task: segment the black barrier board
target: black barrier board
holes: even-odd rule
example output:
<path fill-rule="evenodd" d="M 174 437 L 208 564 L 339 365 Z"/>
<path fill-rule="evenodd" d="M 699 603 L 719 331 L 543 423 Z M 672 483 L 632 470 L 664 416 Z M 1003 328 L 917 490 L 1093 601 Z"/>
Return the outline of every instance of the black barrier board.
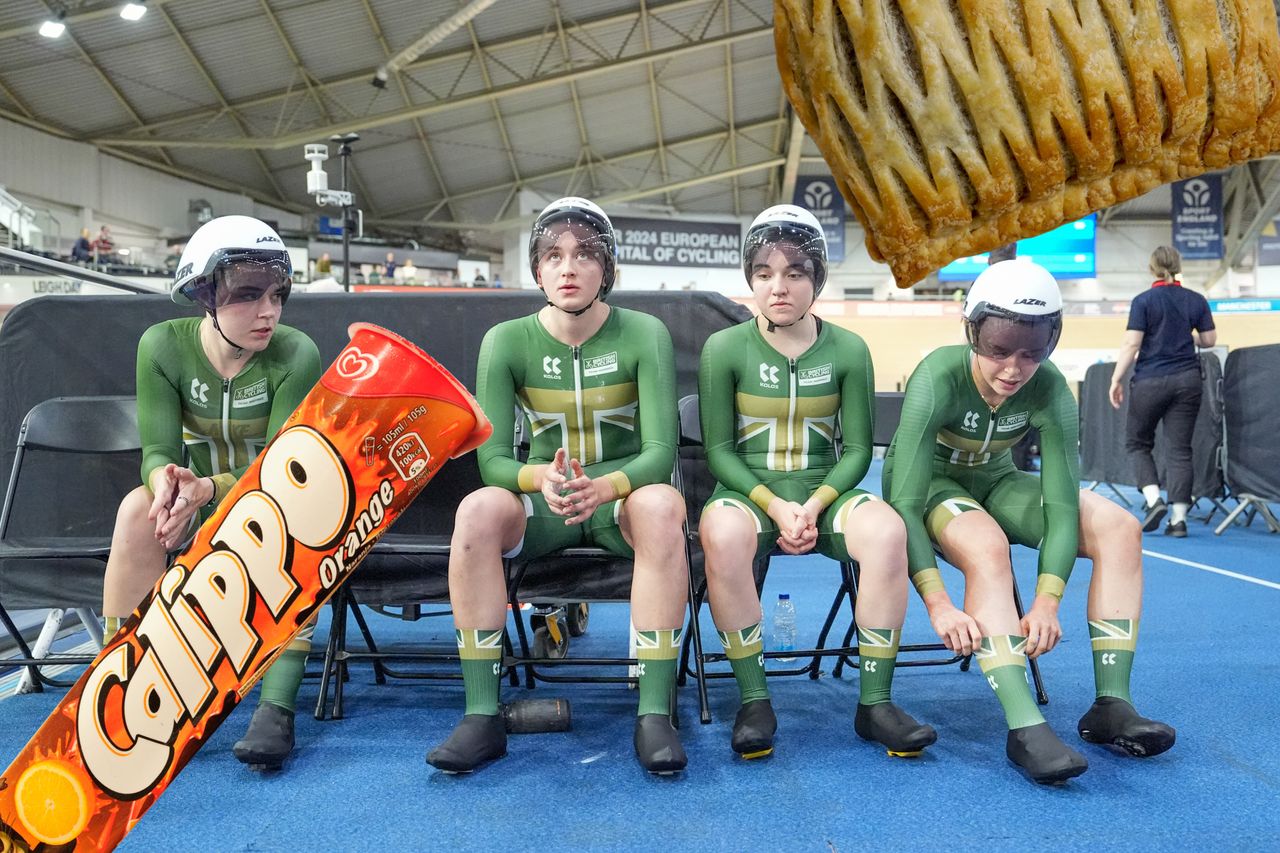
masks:
<path fill-rule="evenodd" d="M 0 471 L 10 471 L 21 418 L 38 402 L 58 396 L 134 395 L 137 342 L 147 327 L 167 319 L 194 314 L 196 309 L 177 306 L 166 296 L 114 295 L 110 296 L 47 296 L 25 301 L 8 314 L 0 336 L 0 432 Z M 496 323 L 530 314 L 546 303 L 538 292 L 478 291 L 473 293 L 367 294 L 294 294 L 283 316 L 284 322 L 309 334 L 317 344 L 323 364 L 333 360 L 348 342 L 347 326 L 356 320 L 379 324 L 426 348 L 467 387 L 474 390 L 477 355 L 484 333 Z M 24 464 L 23 483 L 30 477 L 39 485 L 15 508 L 9 535 L 110 535 L 119 500 L 140 482 L 139 459 L 103 459 L 76 457 L 73 481 L 66 473 Z M 699 354 L 709 334 L 750 318 L 748 309 L 714 292 L 614 292 L 611 304 L 655 314 L 668 326 L 674 345 L 678 395 L 696 393 Z M 101 600 L 102 563 L 98 560 L 18 562 L 0 561 L 0 597 L 7 607 L 98 606 Z M 439 486 L 444 512 L 424 494 L 401 518 L 391 533 L 427 533 L 451 528 L 459 491 L 465 491 L 465 482 L 449 487 L 443 479 Z M 397 557 L 395 566 L 379 566 L 375 553 L 360 571 L 373 579 L 443 590 L 445 578 L 413 577 L 412 561 Z M 464 481 L 468 472 L 461 460 L 445 470 Z M 358 583 L 361 600 L 371 601 L 366 585 Z"/>
<path fill-rule="evenodd" d="M 1280 501 L 1280 444 L 1277 440 L 1276 425 L 1280 423 L 1280 395 L 1277 391 L 1277 377 L 1280 373 L 1280 344 L 1233 350 L 1228 356 L 1224 375 L 1223 392 L 1226 423 L 1226 481 L 1234 494 L 1251 494 L 1268 501 Z"/>
<path fill-rule="evenodd" d="M 1132 459 L 1124 447 L 1129 398 L 1127 383 L 1125 399 L 1118 410 L 1112 407 L 1109 396 L 1110 381 L 1115 365 L 1109 362 L 1088 367 L 1081 389 L 1081 476 L 1083 480 L 1138 487 Z M 1204 352 L 1200 357 L 1203 378 L 1201 402 L 1193 436 L 1193 496 L 1219 498 L 1223 493 L 1223 476 L 1221 468 L 1221 450 L 1223 442 L 1222 367 L 1216 355 Z M 1157 431 L 1153 452 L 1159 477 L 1163 482 L 1167 464 L 1167 450 L 1162 425 Z"/>

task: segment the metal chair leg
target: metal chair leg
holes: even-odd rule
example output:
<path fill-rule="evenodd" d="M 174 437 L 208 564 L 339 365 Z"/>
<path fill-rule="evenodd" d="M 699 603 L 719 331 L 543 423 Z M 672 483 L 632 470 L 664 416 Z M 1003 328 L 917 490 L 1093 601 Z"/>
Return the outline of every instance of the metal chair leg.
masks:
<path fill-rule="evenodd" d="M 326 720 L 327 714 L 325 706 L 328 698 L 328 690 L 330 678 L 334 668 L 334 660 L 337 644 L 337 626 L 340 621 L 345 618 L 345 609 L 342 602 L 343 590 L 339 590 L 331 601 L 332 615 L 330 630 L 327 638 L 318 694 L 314 715 L 317 721 Z"/>
<path fill-rule="evenodd" d="M 347 596 L 349 606 L 368 649 L 371 654 L 378 654 L 378 650 L 369 628 L 358 603 L 352 595 Z M 386 685 L 385 669 L 380 658 L 374 657 L 373 662 L 375 677 L 375 683 L 379 685 Z"/>
<path fill-rule="evenodd" d="M 348 674 L 348 664 L 345 656 L 347 645 L 347 621 L 344 614 L 336 626 L 337 640 L 337 647 L 335 654 L 336 670 L 334 676 L 334 699 L 332 713 L 332 719 L 337 720 L 344 719 L 344 689 Z M 340 594 L 347 595 L 346 590 L 340 590 Z M 346 607 L 345 600 L 342 606 Z"/>
<path fill-rule="evenodd" d="M 849 656 L 841 655 L 837 660 L 836 666 L 833 669 L 833 677 L 838 678 L 842 678 L 844 668 L 847 663 L 851 668 L 857 666 Z M 855 621 L 850 624 L 844 635 L 842 643 L 843 647 L 848 648 L 853 641 L 857 626 Z"/>
<path fill-rule="evenodd" d="M 76 613 L 87 633 L 100 651 L 104 646 L 105 639 L 103 635 L 103 627 L 97 616 L 91 608 L 75 608 L 74 612 Z"/>
<path fill-rule="evenodd" d="M 1266 501 L 1259 498 L 1254 498 L 1255 505 L 1257 509 L 1257 513 L 1262 516 L 1265 522 L 1272 533 L 1276 533 L 1280 532 L 1280 521 L 1277 520 Z"/>
<path fill-rule="evenodd" d="M 698 692 L 700 723 L 705 724 L 712 722 L 706 685 L 702 641 L 699 617 L 701 604 L 694 585 L 692 567 L 692 556 L 688 531 L 686 525 L 685 538 L 686 563 L 688 570 L 689 604 L 690 621 L 689 632 L 692 644 L 695 664 L 695 677 Z M 683 662 L 679 670 L 683 681 L 690 643 L 686 642 L 682 651 Z"/>
<path fill-rule="evenodd" d="M 1038 661 L 1034 659 L 1028 659 L 1037 701 L 1039 705 L 1047 705 L 1049 700 L 1043 684 Z M 1025 614 L 1017 582 L 1016 576 L 1013 580 L 1013 593 L 1016 612 L 1020 620 Z"/>
<path fill-rule="evenodd" d="M 1128 508 L 1132 508 L 1133 503 L 1111 483 L 1105 483 L 1111 490 L 1119 501 L 1123 503 Z"/>
<path fill-rule="evenodd" d="M 520 657 L 529 658 L 531 654 L 523 617 L 517 597 L 518 584 L 524 572 L 520 570 L 516 570 L 516 577 L 508 581 L 508 599 L 520 645 Z M 525 676 L 526 688 L 531 689 L 535 686 L 534 670 L 532 664 L 525 664 Z M 512 573 L 510 562 L 507 561 L 504 575 L 510 578 Z"/>
<path fill-rule="evenodd" d="M 1215 535 L 1220 535 L 1243 513 L 1249 508 L 1249 501 L 1241 497 L 1235 507 L 1229 512 L 1221 523 L 1214 530 Z"/>
<path fill-rule="evenodd" d="M 30 648 L 27 644 L 1 602 L 0 605 L 0 620 L 9 634 L 14 640 L 23 658 L 32 661 L 34 657 Z M 33 663 L 27 665 L 28 673 L 32 678 L 34 692 L 42 692 L 43 688 L 38 667 Z M 0 668 L 4 667 L 4 663 L 0 661 Z"/>
<path fill-rule="evenodd" d="M 58 607 L 49 611 L 33 646 L 31 656 L 35 658 L 43 658 L 47 657 L 53 642 L 62 626 L 65 610 Z M 18 695 L 37 692 L 36 684 L 40 681 L 38 669 L 32 669 L 23 673 L 13 695 Z"/>
<path fill-rule="evenodd" d="M 815 649 L 820 650 L 825 648 L 825 642 L 846 596 L 850 592 L 843 581 L 830 608 L 819 634 Z M 807 668 L 810 680 L 816 680 L 820 675 L 820 666 L 821 658 L 815 654 Z"/>

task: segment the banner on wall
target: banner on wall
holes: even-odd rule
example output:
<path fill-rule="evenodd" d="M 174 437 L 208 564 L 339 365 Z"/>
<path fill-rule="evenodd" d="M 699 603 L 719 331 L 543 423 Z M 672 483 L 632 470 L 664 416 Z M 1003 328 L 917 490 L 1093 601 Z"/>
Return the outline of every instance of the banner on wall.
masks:
<path fill-rule="evenodd" d="M 619 262 L 624 264 L 708 268 L 736 268 L 741 266 L 741 225 L 736 222 L 707 222 L 625 217 L 611 217 L 618 239 Z"/>
<path fill-rule="evenodd" d="M 1223 255 L 1222 185 L 1221 175 L 1211 174 L 1172 183 L 1172 218 L 1173 244 L 1185 259 L 1221 259 Z"/>
<path fill-rule="evenodd" d="M 828 261 L 832 264 L 838 264 L 844 260 L 845 204 L 834 179 L 829 177 L 801 176 L 797 179 L 792 203 L 810 210 L 822 225 L 827 243 Z"/>
<path fill-rule="evenodd" d="M 1280 266 L 1280 220 L 1273 220 L 1264 227 L 1257 240 L 1257 265 L 1262 266 Z"/>

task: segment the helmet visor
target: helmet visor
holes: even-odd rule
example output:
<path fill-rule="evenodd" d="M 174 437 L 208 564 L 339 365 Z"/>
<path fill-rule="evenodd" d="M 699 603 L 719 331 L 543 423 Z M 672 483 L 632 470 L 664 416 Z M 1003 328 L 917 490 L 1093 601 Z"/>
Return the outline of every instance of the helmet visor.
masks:
<path fill-rule="evenodd" d="M 816 287 L 818 268 L 812 255 L 803 247 L 788 238 L 774 242 L 763 242 L 757 245 L 748 259 L 748 280 L 754 289 L 757 272 L 771 272 L 769 263 L 773 249 L 777 250 L 786 260 L 788 273 L 795 272 L 804 273 Z"/>
<path fill-rule="evenodd" d="M 563 263 L 571 259 L 595 261 L 603 273 L 608 270 L 607 260 L 611 254 L 608 241 L 591 219 L 576 212 L 568 212 L 562 217 L 549 222 L 541 222 L 536 225 L 531 238 L 533 250 L 532 264 L 541 282 L 544 261 L 553 264 Z"/>
<path fill-rule="evenodd" d="M 286 302 L 291 292 L 292 281 L 288 265 L 279 259 L 264 260 L 240 258 L 217 267 L 210 282 L 198 285 L 189 293 L 193 300 L 206 308 L 219 309 L 235 304 L 254 303 L 262 299 L 264 295 L 273 294 L 278 297 L 281 305 Z"/>
<path fill-rule="evenodd" d="M 816 291 L 820 291 L 826 276 L 826 248 L 823 236 L 805 227 L 788 223 L 771 223 L 765 227 L 760 227 L 749 232 L 744 242 L 742 259 L 748 282 L 753 285 L 754 271 L 757 265 L 765 265 L 770 249 L 778 248 L 794 263 L 802 264 L 813 283 Z"/>
<path fill-rule="evenodd" d="M 974 351 L 982 356 L 995 359 L 1003 359 L 1021 352 L 1038 363 L 1047 359 L 1057 345 L 1061 332 L 1061 316 L 1059 312 L 1041 316 L 1004 316 L 992 310 L 979 320 L 967 322 L 968 339 Z"/>

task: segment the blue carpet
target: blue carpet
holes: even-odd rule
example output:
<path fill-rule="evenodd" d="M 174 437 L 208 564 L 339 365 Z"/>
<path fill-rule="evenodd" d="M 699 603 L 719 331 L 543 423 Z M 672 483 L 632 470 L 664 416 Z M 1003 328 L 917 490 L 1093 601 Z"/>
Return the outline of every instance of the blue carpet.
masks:
<path fill-rule="evenodd" d="M 775 756 L 747 764 L 730 753 L 729 735 L 738 695 L 731 679 L 711 682 L 712 725 L 698 725 L 694 685 L 681 690 L 682 733 L 691 767 L 681 778 L 651 778 L 636 765 L 631 745 L 636 694 L 622 685 L 541 685 L 533 691 L 504 687 L 504 699 L 560 696 L 571 700 L 575 727 L 570 733 L 512 736 L 507 757 L 472 776 L 446 776 L 424 764 L 424 752 L 446 735 L 461 713 L 463 694 L 459 683 L 396 681 L 377 687 L 367 667 L 356 667 L 347 690 L 346 720 L 322 722 L 300 713 L 298 752 L 281 775 L 253 775 L 234 760 L 229 749 L 247 724 L 256 696 L 236 711 L 118 849 L 130 851 L 395 850 L 419 849 L 782 850 L 844 851 L 856 848 L 978 850 L 1252 850 L 1276 849 L 1280 820 L 1280 750 L 1274 741 L 1280 668 L 1273 639 L 1280 631 L 1280 591 L 1150 556 L 1134 694 L 1140 710 L 1177 726 L 1179 741 L 1172 751 L 1144 762 L 1078 742 L 1074 725 L 1093 698 L 1091 658 L 1084 617 L 1089 565 L 1080 562 L 1062 604 L 1064 642 L 1041 663 L 1051 701 L 1043 710 L 1056 731 L 1088 756 L 1090 772 L 1060 788 L 1040 788 L 1021 777 L 1004 759 L 1004 717 L 981 676 L 952 667 L 900 669 L 894 684 L 898 703 L 939 730 L 939 741 L 919 760 L 892 759 L 852 733 L 857 677 L 800 678 L 770 680 L 781 727 Z M 1149 534 L 1144 546 L 1154 552 L 1280 583 L 1274 556 L 1277 539 L 1259 526 L 1232 529 L 1219 538 L 1197 522 L 1186 541 Z M 813 640 L 834 590 L 836 565 L 817 557 L 776 560 L 766 588 L 766 614 L 779 591 L 796 599 L 802 641 Z M 49 693 L 0 701 L 0 762 L 13 757 L 60 697 Z M 573 641 L 572 655 L 625 655 L 627 616 L 625 605 L 594 605 L 589 632 Z M 407 623 L 371 615 L 373 631 L 384 644 L 447 645 L 453 637 L 448 619 Z M 904 642 L 932 641 L 922 607 L 913 595 Z M 1015 548 L 1016 571 L 1023 591 L 1033 589 L 1035 554 Z M 300 707 L 314 704 L 317 682 L 303 686 Z M 704 609 L 709 651 L 719 647 Z M 953 592 L 962 587 L 956 573 L 946 569 Z"/>

